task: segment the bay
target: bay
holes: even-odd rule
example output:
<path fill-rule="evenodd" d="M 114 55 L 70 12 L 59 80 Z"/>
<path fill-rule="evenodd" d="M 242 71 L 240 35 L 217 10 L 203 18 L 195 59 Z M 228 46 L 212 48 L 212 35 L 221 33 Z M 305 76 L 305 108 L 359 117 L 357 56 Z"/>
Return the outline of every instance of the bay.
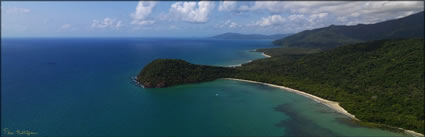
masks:
<path fill-rule="evenodd" d="M 198 136 L 355 136 L 403 136 L 405 135 L 379 129 L 362 127 L 353 123 L 346 117 L 323 105 L 302 96 L 279 89 L 257 84 L 221 79 L 215 81 L 196 84 L 191 84 L 159 89 L 146 89 L 135 86 L 130 77 L 137 75 L 143 67 L 151 61 L 158 58 L 166 58 L 183 59 L 191 63 L 208 65 L 225 66 L 243 63 L 256 59 L 265 58 L 259 53 L 250 51 L 255 49 L 274 47 L 269 40 L 222 40 L 191 38 L 10 38 L 2 40 L 2 70 L 1 83 L 2 127 L 12 130 L 26 130 L 37 132 L 39 136 Z"/>

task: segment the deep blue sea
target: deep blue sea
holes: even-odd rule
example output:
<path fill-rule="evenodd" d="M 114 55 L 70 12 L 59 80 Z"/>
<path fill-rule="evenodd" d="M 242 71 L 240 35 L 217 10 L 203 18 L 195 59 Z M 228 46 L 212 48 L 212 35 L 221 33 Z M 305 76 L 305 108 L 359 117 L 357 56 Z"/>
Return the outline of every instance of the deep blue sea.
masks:
<path fill-rule="evenodd" d="M 26 130 L 38 133 L 31 136 L 295 136 L 402 136 L 404 135 L 384 130 L 368 128 L 357 125 L 344 116 L 323 105 L 302 96 L 279 89 L 256 84 L 220 79 L 215 81 L 196 84 L 191 84 L 159 89 L 144 89 L 134 85 L 131 78 L 139 73 L 144 66 L 154 59 L 163 58 L 183 59 L 192 63 L 209 65 L 226 66 L 243 63 L 253 59 L 265 58 L 259 53 L 250 51 L 255 49 L 274 47 L 269 40 L 226 40 L 170 38 L 3 38 L 1 44 L 1 116 L 2 136 L 7 135 L 5 128 L 13 133 L 17 130 Z"/>

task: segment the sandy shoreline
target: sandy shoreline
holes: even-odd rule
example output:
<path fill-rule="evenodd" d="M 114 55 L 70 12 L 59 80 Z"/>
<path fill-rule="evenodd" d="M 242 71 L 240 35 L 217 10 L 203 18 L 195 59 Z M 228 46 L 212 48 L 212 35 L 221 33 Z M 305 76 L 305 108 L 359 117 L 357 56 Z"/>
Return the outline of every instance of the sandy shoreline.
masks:
<path fill-rule="evenodd" d="M 265 58 L 270 58 L 271 56 L 266 54 L 263 52 L 261 52 L 263 56 L 267 57 Z M 253 52 L 258 52 L 256 48 L 255 50 L 250 50 Z"/>
<path fill-rule="evenodd" d="M 291 92 L 304 96 L 313 100 L 319 103 L 323 104 L 336 111 L 351 118 L 352 119 L 360 121 L 360 120 L 355 117 L 355 115 L 348 113 L 344 108 L 340 106 L 338 102 L 336 102 L 324 99 L 302 91 L 297 90 L 282 86 L 266 83 L 248 80 L 231 78 L 225 78 L 225 79 L 241 81 L 246 82 L 261 84 L 286 90 L 287 91 Z M 411 135 L 417 137 L 424 137 L 424 135 L 420 133 L 414 131 L 396 127 L 396 128 L 401 130 L 404 131 L 405 134 Z M 266 58 L 270 58 L 271 56 L 266 54 L 263 52 L 262 51 L 262 55 L 266 57 Z M 252 52 L 258 52 L 256 48 L 255 50 L 252 50 Z M 237 64 L 240 66 L 243 64 Z M 252 61 L 251 59 L 250 63 Z"/>
<path fill-rule="evenodd" d="M 272 84 L 254 81 L 241 79 L 229 78 L 225 78 L 225 79 L 241 81 L 246 82 L 261 84 L 269 86 L 278 88 L 304 96 L 313 100 L 317 102 L 325 105 L 335 110 L 340 113 L 349 117 L 352 119 L 358 120 L 355 116 L 349 113 L 343 108 L 340 106 L 338 102 L 330 101 L 304 92 L 286 87 Z M 262 55 L 266 57 L 266 58 L 270 58 L 271 56 L 266 54 L 263 52 L 262 51 Z M 228 67 L 235 67 L 240 66 L 243 64 L 238 64 L 236 65 L 232 65 Z M 251 51 L 256 52 L 257 52 L 257 49 Z M 251 62 L 252 60 L 248 61 Z"/>
<path fill-rule="evenodd" d="M 411 135 L 417 137 L 424 137 L 424 135 L 420 133 L 415 132 L 415 131 L 403 129 L 404 128 L 399 128 L 399 129 L 404 131 L 406 134 Z"/>
<path fill-rule="evenodd" d="M 244 63 L 234 65 L 230 65 L 227 67 L 239 67 L 243 64 L 252 62 L 254 60 L 250 60 Z"/>
<path fill-rule="evenodd" d="M 283 89 L 287 91 L 295 93 L 311 99 L 319 103 L 323 104 L 336 111 L 351 118 L 351 119 L 358 120 L 355 116 L 349 113 L 343 108 L 340 106 L 338 102 L 330 101 L 307 93 L 302 91 L 297 90 L 282 86 L 266 83 L 254 81 L 241 79 L 229 78 L 224 78 L 226 79 L 240 81 L 254 83 L 266 85 L 272 87 Z"/>
<path fill-rule="evenodd" d="M 271 56 L 266 54 L 263 52 L 262 51 L 262 55 L 266 57 L 266 58 L 270 58 Z"/>
<path fill-rule="evenodd" d="M 272 87 L 283 89 L 287 91 L 292 92 L 311 99 L 328 107 L 350 118 L 354 120 L 356 120 L 361 121 L 355 117 L 355 115 L 348 113 L 344 108 L 340 106 L 338 102 L 327 100 L 313 95 L 305 92 L 290 88 L 282 86 L 266 83 L 248 80 L 232 78 L 224 78 L 224 79 L 240 81 L 245 82 L 260 84 L 266 85 Z M 405 132 L 405 134 L 411 135 L 417 137 L 424 137 L 424 135 L 411 130 L 407 130 L 402 128 L 397 128 Z"/>
<path fill-rule="evenodd" d="M 243 65 L 241 64 L 249 63 L 253 61 L 254 60 L 250 60 L 244 63 L 234 65 L 230 65 L 227 67 L 239 67 Z M 266 54 L 263 52 L 262 51 L 262 56 L 267 57 L 265 58 L 270 58 L 271 56 Z M 251 50 L 251 52 L 257 52 L 256 49 L 255 50 Z"/>

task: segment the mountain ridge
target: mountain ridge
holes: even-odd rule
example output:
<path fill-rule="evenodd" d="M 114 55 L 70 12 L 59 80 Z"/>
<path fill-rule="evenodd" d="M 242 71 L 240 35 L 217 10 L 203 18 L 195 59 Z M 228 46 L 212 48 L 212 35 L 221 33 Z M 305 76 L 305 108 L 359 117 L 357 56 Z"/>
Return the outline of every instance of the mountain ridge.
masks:
<path fill-rule="evenodd" d="M 351 26 L 339 25 L 331 25 L 327 27 L 310 30 L 306 30 L 284 38 L 273 41 L 274 45 L 280 45 L 286 47 L 294 47 L 313 48 L 326 49 L 333 48 L 344 45 L 357 43 L 375 40 L 386 39 L 409 38 L 424 38 L 424 11 L 422 11 L 417 13 L 401 18 L 390 20 L 385 21 L 373 24 L 360 24 Z"/>

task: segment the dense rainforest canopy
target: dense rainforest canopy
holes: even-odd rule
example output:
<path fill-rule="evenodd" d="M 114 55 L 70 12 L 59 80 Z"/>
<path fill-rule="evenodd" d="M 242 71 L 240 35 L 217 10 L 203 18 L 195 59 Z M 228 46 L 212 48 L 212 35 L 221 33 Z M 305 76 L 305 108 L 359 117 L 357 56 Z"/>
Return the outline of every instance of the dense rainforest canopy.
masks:
<path fill-rule="evenodd" d="M 157 59 L 152 62 L 146 66 L 140 73 L 137 77 L 136 81 L 143 85 L 143 86 L 148 88 L 157 87 L 166 87 L 180 84 L 191 83 L 214 80 L 218 78 L 229 77 L 230 74 L 234 75 L 233 74 L 234 69 L 230 68 L 222 67 L 217 67 L 191 64 L 187 62 L 182 60 L 172 59 Z"/>
<path fill-rule="evenodd" d="M 242 67 L 238 68 L 239 72 L 235 77 L 286 86 L 304 91 L 323 98 L 340 102 L 345 109 L 361 120 L 395 126 L 414 130 L 424 134 L 424 39 L 407 39 L 405 40 L 383 40 L 344 46 L 334 49 L 304 56 L 300 55 L 285 55 L 259 60 L 245 64 Z"/>
<path fill-rule="evenodd" d="M 280 85 L 304 91 L 323 98 L 340 102 L 343 107 L 362 121 L 371 122 L 410 129 L 424 134 L 424 39 L 414 39 L 388 40 L 382 40 L 356 44 L 343 46 L 330 50 L 319 52 L 308 49 L 303 52 L 299 49 L 290 49 L 286 52 L 279 54 L 275 52 L 271 58 L 260 59 L 235 68 L 217 67 L 191 64 L 181 60 L 162 59 L 156 60 L 146 66 L 138 76 L 138 82 L 147 87 L 164 87 L 188 83 L 201 82 L 230 77 L 257 81 Z M 259 50 L 268 53 L 277 49 L 270 50 Z"/>

